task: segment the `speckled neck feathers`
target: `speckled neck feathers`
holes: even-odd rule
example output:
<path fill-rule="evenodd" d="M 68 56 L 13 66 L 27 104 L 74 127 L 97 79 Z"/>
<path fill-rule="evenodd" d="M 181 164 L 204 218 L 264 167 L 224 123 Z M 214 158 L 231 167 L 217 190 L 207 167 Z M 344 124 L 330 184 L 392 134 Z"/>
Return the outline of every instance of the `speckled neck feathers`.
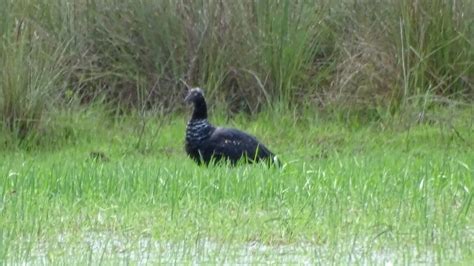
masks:
<path fill-rule="evenodd" d="M 194 108 L 192 116 L 190 121 L 188 122 L 186 130 L 186 141 L 189 145 L 194 146 L 193 144 L 197 144 L 203 140 L 208 138 L 212 134 L 215 129 L 215 127 L 210 124 L 207 119 L 207 106 L 203 97 L 194 102 Z"/>
<path fill-rule="evenodd" d="M 196 144 L 196 145 L 200 142 L 210 137 L 210 136 L 216 128 L 210 124 L 207 119 L 192 119 L 188 122 L 186 130 L 186 142 L 190 145 Z"/>

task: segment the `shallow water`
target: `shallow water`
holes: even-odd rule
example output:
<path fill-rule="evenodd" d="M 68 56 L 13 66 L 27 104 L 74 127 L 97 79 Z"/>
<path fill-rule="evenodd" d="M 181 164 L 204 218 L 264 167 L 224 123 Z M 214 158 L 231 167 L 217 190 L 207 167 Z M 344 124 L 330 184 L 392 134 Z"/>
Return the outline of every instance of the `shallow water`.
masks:
<path fill-rule="evenodd" d="M 335 263 L 340 264 L 375 264 L 379 265 L 418 264 L 435 264 L 439 262 L 433 250 L 421 252 L 414 248 L 406 248 L 402 250 L 386 249 L 371 249 L 365 248 L 357 241 L 353 241 L 349 244 L 330 245 L 319 245 L 307 243 L 301 243 L 282 245 L 270 245 L 255 241 L 244 243 L 222 243 L 206 239 L 202 239 L 194 241 L 158 241 L 148 237 L 128 237 L 120 236 L 110 233 L 88 233 L 81 236 L 61 235 L 54 241 L 35 243 L 30 243 L 31 249 L 28 256 L 11 260 L 14 264 L 34 264 L 67 263 L 80 264 L 84 263 L 93 264 L 106 264 L 129 263 L 138 265 L 173 264 L 203 264 L 207 263 L 218 264 L 257 264 L 261 263 L 310 265 Z M 444 258 L 450 261 L 456 261 L 455 257 L 460 254 L 453 254 L 452 258 Z"/>

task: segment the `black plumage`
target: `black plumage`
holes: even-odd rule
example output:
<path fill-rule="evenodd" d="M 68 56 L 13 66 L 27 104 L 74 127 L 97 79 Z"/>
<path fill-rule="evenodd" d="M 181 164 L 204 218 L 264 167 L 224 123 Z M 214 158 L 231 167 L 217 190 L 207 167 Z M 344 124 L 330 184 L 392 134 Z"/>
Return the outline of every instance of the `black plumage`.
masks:
<path fill-rule="evenodd" d="M 184 101 L 194 105 L 192 116 L 187 125 L 186 131 L 185 148 L 187 154 L 199 164 L 208 164 L 212 161 L 217 162 L 223 160 L 227 160 L 234 164 L 243 159 L 249 163 L 264 161 L 268 163 L 278 163 L 277 159 L 273 153 L 253 136 L 237 129 L 229 128 L 216 127 L 208 122 L 207 107 L 203 92 L 200 88 L 194 88 L 189 90 L 188 94 Z"/>

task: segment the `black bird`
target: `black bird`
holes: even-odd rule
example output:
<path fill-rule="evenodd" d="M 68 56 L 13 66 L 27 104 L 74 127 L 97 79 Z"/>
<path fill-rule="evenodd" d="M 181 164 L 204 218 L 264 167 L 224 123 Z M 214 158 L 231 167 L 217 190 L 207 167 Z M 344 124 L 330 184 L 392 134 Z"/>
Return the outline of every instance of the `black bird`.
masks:
<path fill-rule="evenodd" d="M 274 154 L 253 136 L 239 130 L 231 128 L 216 127 L 208 122 L 207 107 L 203 91 L 199 88 L 194 88 L 189 90 L 184 102 L 193 103 L 194 109 L 191 118 L 187 124 L 186 132 L 185 147 L 186 153 L 199 164 L 203 163 L 207 165 L 212 161 L 217 162 L 221 160 L 228 160 L 234 165 L 241 159 L 248 163 L 264 161 L 270 164 L 279 164 L 277 159 Z"/>

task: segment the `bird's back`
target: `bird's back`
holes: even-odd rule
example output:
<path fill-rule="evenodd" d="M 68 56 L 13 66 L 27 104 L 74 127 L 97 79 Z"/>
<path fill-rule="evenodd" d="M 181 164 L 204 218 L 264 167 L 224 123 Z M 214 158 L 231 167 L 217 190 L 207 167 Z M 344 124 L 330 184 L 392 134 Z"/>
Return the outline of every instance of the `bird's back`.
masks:
<path fill-rule="evenodd" d="M 213 153 L 216 158 L 225 158 L 229 160 L 233 163 L 235 163 L 244 157 L 249 161 L 255 161 L 257 162 L 264 159 L 269 159 L 273 158 L 274 154 L 253 136 L 237 129 L 229 128 L 216 128 L 210 137 L 206 142 L 206 151 Z"/>

